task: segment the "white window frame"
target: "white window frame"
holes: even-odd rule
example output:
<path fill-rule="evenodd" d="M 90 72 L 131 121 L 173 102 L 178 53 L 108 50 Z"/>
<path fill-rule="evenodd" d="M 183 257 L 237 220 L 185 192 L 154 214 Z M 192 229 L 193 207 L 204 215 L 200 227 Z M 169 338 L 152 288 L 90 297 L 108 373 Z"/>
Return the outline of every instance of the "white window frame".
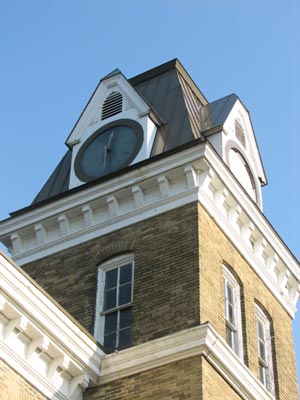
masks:
<path fill-rule="evenodd" d="M 271 331 L 271 323 L 264 311 L 255 303 L 256 320 L 257 346 L 258 361 L 259 369 L 259 378 L 261 382 L 266 388 L 274 397 L 275 394 L 275 384 L 274 380 L 273 357 Z M 265 358 L 263 359 L 260 354 L 260 344 L 264 345 Z M 263 328 L 263 338 L 260 337 L 258 323 L 260 322 Z M 263 372 L 263 378 L 262 380 L 261 373 L 261 367 Z"/>
<path fill-rule="evenodd" d="M 227 329 L 231 330 L 233 337 L 232 341 L 234 346 L 232 346 L 227 342 L 231 348 L 237 355 L 240 359 L 244 360 L 243 339 L 242 323 L 241 302 L 241 291 L 240 286 L 229 269 L 224 266 L 223 265 L 224 288 L 224 306 L 226 329 L 226 342 L 227 340 Z M 229 285 L 232 289 L 232 302 L 234 317 L 234 324 L 229 320 L 228 313 L 228 309 L 227 288 Z"/>
<path fill-rule="evenodd" d="M 126 254 L 119 256 L 115 257 L 105 262 L 98 267 L 97 293 L 96 298 L 96 306 L 95 317 L 94 334 L 95 338 L 102 344 L 104 344 L 105 313 L 103 315 L 104 301 L 104 293 L 106 272 L 113 269 L 118 268 L 129 263 L 133 264 L 132 265 L 132 279 L 131 298 L 131 302 L 126 304 L 127 305 L 115 309 L 116 311 L 121 308 L 127 308 L 131 306 L 133 301 L 134 271 L 134 254 Z"/>

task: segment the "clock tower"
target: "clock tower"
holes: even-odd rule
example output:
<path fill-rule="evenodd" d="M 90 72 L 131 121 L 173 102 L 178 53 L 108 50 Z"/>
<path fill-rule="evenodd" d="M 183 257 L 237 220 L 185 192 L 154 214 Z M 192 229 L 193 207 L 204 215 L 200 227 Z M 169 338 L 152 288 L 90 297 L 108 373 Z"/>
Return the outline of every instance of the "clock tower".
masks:
<path fill-rule="evenodd" d="M 64 157 L 30 205 L 13 213 L 0 224 L 0 237 L 12 256 L 13 261 L 6 256 L 3 262 L 3 288 L 5 301 L 0 316 L 1 338 L 6 350 L 2 357 L 8 369 L 13 371 L 39 394 L 32 398 L 83 399 L 87 400 L 154 399 L 263 399 L 298 400 L 292 323 L 299 294 L 300 271 L 299 264 L 263 214 L 262 189 L 267 181 L 248 110 L 236 94 L 232 94 L 212 102 L 208 101 L 177 59 L 128 79 L 117 69 L 101 80 L 66 141 L 67 150 Z M 20 322 L 23 314 L 31 321 L 29 325 Z M 9 284 L 18 274 L 20 285 Z M 42 318 L 49 314 L 49 324 Z M 37 304 L 34 312 L 29 304 Z"/>

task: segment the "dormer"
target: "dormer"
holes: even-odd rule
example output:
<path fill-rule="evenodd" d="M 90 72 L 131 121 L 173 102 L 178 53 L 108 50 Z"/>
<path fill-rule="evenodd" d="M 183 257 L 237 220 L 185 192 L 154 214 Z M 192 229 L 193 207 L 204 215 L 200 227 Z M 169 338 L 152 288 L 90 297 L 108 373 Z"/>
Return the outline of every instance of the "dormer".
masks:
<path fill-rule="evenodd" d="M 72 131 L 66 142 L 67 146 L 72 150 L 71 169 L 70 174 L 69 189 L 103 176 L 107 175 L 127 166 L 149 158 L 157 129 L 160 124 L 159 120 L 145 100 L 137 92 L 119 70 L 116 70 L 102 79 Z"/>
<path fill-rule="evenodd" d="M 200 124 L 201 132 L 210 142 L 244 189 L 261 210 L 262 208 L 262 201 L 261 186 L 266 185 L 266 177 L 257 145 L 249 113 L 235 93 L 216 101 L 208 104 L 201 109 Z"/>

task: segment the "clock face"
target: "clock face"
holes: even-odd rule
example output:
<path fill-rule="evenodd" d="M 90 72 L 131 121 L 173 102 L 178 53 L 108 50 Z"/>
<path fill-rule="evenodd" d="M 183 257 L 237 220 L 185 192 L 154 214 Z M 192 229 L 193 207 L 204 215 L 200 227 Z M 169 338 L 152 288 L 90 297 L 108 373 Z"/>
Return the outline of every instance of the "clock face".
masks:
<path fill-rule="evenodd" d="M 97 178 L 101 177 L 118 170 L 130 164 L 134 159 L 138 153 L 143 143 L 143 130 L 140 124 L 135 121 L 122 119 L 108 124 L 96 131 L 82 146 L 77 154 L 74 167 L 77 177 L 82 181 L 87 182 Z"/>

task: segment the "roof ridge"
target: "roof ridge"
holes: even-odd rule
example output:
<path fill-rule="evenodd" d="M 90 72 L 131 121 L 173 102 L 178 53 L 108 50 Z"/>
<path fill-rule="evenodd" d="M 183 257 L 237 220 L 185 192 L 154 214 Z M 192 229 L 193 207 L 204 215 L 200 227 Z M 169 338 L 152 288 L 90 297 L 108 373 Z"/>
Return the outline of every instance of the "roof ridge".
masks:
<path fill-rule="evenodd" d="M 174 58 L 174 59 L 135 76 L 127 80 L 134 86 L 143 82 L 166 72 L 172 69 L 176 69 L 178 73 L 179 73 L 186 82 L 191 89 L 203 104 L 203 105 L 207 105 L 208 101 L 189 74 L 182 64 L 178 58 Z"/>
<path fill-rule="evenodd" d="M 148 70 L 129 79 L 127 80 L 134 86 L 144 81 L 152 78 L 163 73 L 168 71 L 176 66 L 176 64 L 179 60 L 176 58 Z"/>

